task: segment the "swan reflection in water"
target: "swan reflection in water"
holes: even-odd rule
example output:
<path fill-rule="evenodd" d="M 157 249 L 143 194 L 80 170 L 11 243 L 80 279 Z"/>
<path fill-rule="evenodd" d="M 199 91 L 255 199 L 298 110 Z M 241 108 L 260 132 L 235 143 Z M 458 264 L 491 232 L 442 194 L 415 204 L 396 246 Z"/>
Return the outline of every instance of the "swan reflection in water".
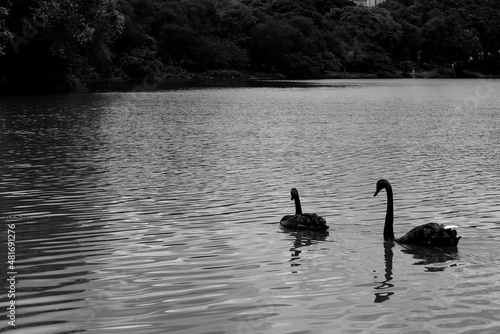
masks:
<path fill-rule="evenodd" d="M 299 259 L 300 261 L 300 255 L 302 251 L 300 248 L 309 246 L 313 244 L 317 241 L 325 241 L 329 235 L 329 231 L 315 231 L 309 230 L 293 231 L 285 228 L 281 228 L 283 232 L 295 237 L 292 248 L 290 248 L 291 253 L 291 257 L 289 261 L 292 268 L 292 273 L 298 273 L 298 271 L 293 268 L 300 266 Z"/>
<path fill-rule="evenodd" d="M 449 261 L 455 261 L 459 259 L 457 247 L 443 248 L 438 248 L 430 249 L 426 247 L 406 244 L 407 245 L 401 245 L 403 253 L 412 255 L 412 257 L 418 261 L 412 264 L 415 265 L 424 265 L 426 269 L 425 272 L 432 272 L 443 271 L 447 268 L 456 266 L 456 263 L 436 266 L 429 266 L 437 263 L 441 263 L 445 264 Z M 393 288 L 395 286 L 391 282 L 393 279 L 393 248 L 396 244 L 392 241 L 384 241 L 384 255 L 385 269 L 384 280 L 380 282 L 375 282 L 379 285 L 374 288 L 377 290 L 384 290 Z M 384 302 L 390 299 L 394 292 L 390 291 L 383 291 L 379 292 L 375 292 L 375 303 L 379 303 Z M 376 275 L 374 279 L 378 278 Z"/>
<path fill-rule="evenodd" d="M 458 251 L 457 247 L 439 248 L 432 249 L 411 245 L 404 245 L 401 251 L 406 254 L 412 255 L 414 259 L 419 260 L 412 264 L 417 265 L 424 265 L 427 272 L 432 272 L 443 271 L 447 268 L 456 266 L 456 263 L 451 264 L 447 264 L 448 261 L 455 261 L 459 259 Z M 432 266 L 428 266 L 435 264 L 442 264 L 444 265 Z"/>
<path fill-rule="evenodd" d="M 385 241 L 384 244 L 384 251 L 385 271 L 384 278 L 386 279 L 381 282 L 376 282 L 380 284 L 374 288 L 377 290 L 383 290 L 392 288 L 395 285 L 389 282 L 394 278 L 392 277 L 393 273 L 392 271 L 393 267 L 393 252 L 392 248 L 394 247 L 394 241 Z M 379 303 L 383 302 L 389 299 L 395 292 L 390 291 L 386 292 L 375 292 L 375 298 L 374 302 Z M 377 276 L 374 277 L 377 278 Z"/>

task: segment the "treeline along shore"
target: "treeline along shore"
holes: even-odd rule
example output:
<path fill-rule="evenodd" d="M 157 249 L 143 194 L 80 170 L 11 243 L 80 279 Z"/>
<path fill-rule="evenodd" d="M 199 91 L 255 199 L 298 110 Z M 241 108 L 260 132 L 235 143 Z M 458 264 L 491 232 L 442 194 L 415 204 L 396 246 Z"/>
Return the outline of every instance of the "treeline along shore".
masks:
<path fill-rule="evenodd" d="M 374 7 L 359 6 L 348 0 L 53 0 L 6 0 L 0 6 L 0 92 L 61 92 L 81 89 L 88 80 L 140 80 L 148 76 L 158 81 L 171 78 L 187 79 L 208 77 L 223 78 L 259 77 L 278 78 L 394 77 L 500 77 L 500 0 L 388 0 Z"/>

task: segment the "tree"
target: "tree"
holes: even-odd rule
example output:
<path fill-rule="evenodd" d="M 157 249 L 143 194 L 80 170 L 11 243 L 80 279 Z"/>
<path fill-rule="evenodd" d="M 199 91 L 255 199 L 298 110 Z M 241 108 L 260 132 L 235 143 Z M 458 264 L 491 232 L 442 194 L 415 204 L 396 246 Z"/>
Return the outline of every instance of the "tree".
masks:
<path fill-rule="evenodd" d="M 391 15 L 386 9 L 375 7 L 371 8 L 357 7 L 345 7 L 340 14 L 338 21 L 334 23 L 335 27 L 333 34 L 330 38 L 330 43 L 331 51 L 339 57 L 344 66 L 356 71 L 365 71 L 390 70 L 393 65 L 391 54 L 399 43 L 402 35 L 402 30 L 401 25 L 394 21 Z"/>
<path fill-rule="evenodd" d="M 8 29 L 6 23 L 6 19 L 9 15 L 9 11 L 7 7 L 4 7 L 0 6 L 0 56 L 4 55 L 7 44 L 12 37 L 11 33 Z"/>
<path fill-rule="evenodd" d="M 462 28 L 455 12 L 446 12 L 444 15 L 436 16 L 429 20 L 422 29 L 422 35 L 423 41 L 422 46 L 424 51 L 423 58 L 432 63 L 441 64 L 467 60 L 470 56 L 478 53 L 482 48 L 479 39 L 473 31 Z"/>
<path fill-rule="evenodd" d="M 234 3 L 234 4 L 224 9 L 219 12 L 219 21 L 216 30 L 216 34 L 220 37 L 229 39 L 242 48 L 247 48 L 250 46 L 251 38 L 251 31 L 257 24 L 262 23 L 263 19 L 262 17 L 263 13 L 239 3 Z"/>
<path fill-rule="evenodd" d="M 151 72 L 155 73 L 163 70 L 163 65 L 157 53 L 158 47 L 157 39 L 149 34 L 149 29 L 152 19 L 152 15 L 158 12 L 158 7 L 152 2 L 148 0 L 146 1 L 141 0 L 137 1 L 123 1 L 119 3 L 119 9 L 124 17 L 124 27 L 121 35 L 116 38 L 116 40 L 111 43 L 110 47 L 114 55 L 114 72 L 116 77 L 135 78 L 142 78 Z M 137 14 L 142 12 L 143 17 Z"/>
<path fill-rule="evenodd" d="M 496 54 L 500 47 L 500 0 L 387 0 L 379 6 L 367 8 L 357 6 L 350 0 L 70 0 L 8 0 L 0 4 L 0 85 L 15 90 L 67 90 L 77 88 L 85 79 L 122 77 L 142 78 L 153 73 L 170 73 L 184 75 L 186 70 L 197 71 L 224 69 L 238 70 L 250 68 L 277 72 L 293 77 L 319 77 L 327 71 L 340 69 L 366 72 L 395 71 L 397 66 L 409 70 L 419 53 L 422 62 L 441 64 L 463 61 L 477 54 Z"/>
<path fill-rule="evenodd" d="M 68 90 L 78 87 L 81 79 L 93 75 L 105 74 L 110 64 L 112 55 L 108 46 L 110 42 L 120 33 L 123 22 L 123 18 L 116 8 L 116 3 L 91 0 L 76 2 L 68 0 L 26 1 L 13 2 L 10 11 L 12 15 L 7 24 L 12 32 L 11 46 L 5 56 L 5 61 L 11 65 L 2 69 L 9 87 L 38 90 L 42 89 L 55 90 Z"/>
<path fill-rule="evenodd" d="M 320 74 L 324 69 L 324 63 L 321 57 L 323 51 L 322 40 L 320 34 L 314 26 L 311 19 L 300 16 L 294 16 L 287 20 L 273 20 L 259 25 L 253 30 L 252 38 L 251 57 L 254 62 L 262 65 L 265 69 L 290 75 L 294 77 L 309 77 Z"/>
<path fill-rule="evenodd" d="M 197 39 L 196 48 L 194 49 L 193 60 L 199 65 L 199 69 L 203 70 L 218 69 L 225 69 L 242 68 L 248 63 L 248 56 L 246 51 L 238 46 L 233 42 L 227 39 L 222 39 L 212 36 L 202 36 Z"/>

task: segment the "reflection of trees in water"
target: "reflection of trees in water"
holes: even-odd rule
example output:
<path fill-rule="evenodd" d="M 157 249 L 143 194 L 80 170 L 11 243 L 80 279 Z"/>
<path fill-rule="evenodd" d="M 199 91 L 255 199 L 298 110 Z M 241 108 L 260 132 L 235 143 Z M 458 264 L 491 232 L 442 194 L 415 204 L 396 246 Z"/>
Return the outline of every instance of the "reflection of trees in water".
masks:
<path fill-rule="evenodd" d="M 424 265 L 427 272 L 444 271 L 446 268 L 456 266 L 456 264 L 437 266 L 426 266 L 432 264 L 458 260 L 459 257 L 457 247 L 447 248 L 430 248 L 413 245 L 401 245 L 403 253 L 412 255 L 414 259 L 419 260 L 412 265 Z M 374 288 L 377 290 L 383 290 L 393 288 L 395 285 L 389 282 L 393 280 L 393 252 L 394 242 L 390 241 L 386 241 L 384 244 L 384 253 L 385 269 L 384 280 L 376 283 L 380 284 Z M 390 291 L 384 291 L 382 292 L 375 292 L 375 303 L 380 303 L 389 300 L 394 293 Z"/>

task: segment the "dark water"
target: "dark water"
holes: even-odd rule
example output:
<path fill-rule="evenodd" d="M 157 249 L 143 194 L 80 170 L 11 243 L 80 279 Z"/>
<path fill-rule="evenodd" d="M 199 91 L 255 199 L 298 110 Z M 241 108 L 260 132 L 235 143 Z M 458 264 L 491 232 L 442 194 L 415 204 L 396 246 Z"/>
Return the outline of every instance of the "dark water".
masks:
<path fill-rule="evenodd" d="M 1 259 L 0 332 L 25 333 L 292 333 L 495 333 L 500 331 L 500 190 L 499 183 L 500 121 L 498 80 L 335 80 L 270 87 L 204 88 L 148 92 L 16 97 L 0 97 L 0 173 Z M 462 239 L 457 250 L 433 250 L 383 243 L 382 236 L 386 194 L 372 197 L 379 177 L 391 180 L 395 195 L 395 233 L 397 237 L 416 225 L 432 221 L 457 225 Z M 328 235 L 284 231 L 276 225 L 281 217 L 294 211 L 289 193 L 291 186 L 299 189 L 304 210 L 322 215 L 331 227 Z M 10 273 L 7 249 L 8 225 L 15 226 L 15 298 L 8 298 Z M 8 325 L 7 306 L 15 299 L 15 327 Z"/>

